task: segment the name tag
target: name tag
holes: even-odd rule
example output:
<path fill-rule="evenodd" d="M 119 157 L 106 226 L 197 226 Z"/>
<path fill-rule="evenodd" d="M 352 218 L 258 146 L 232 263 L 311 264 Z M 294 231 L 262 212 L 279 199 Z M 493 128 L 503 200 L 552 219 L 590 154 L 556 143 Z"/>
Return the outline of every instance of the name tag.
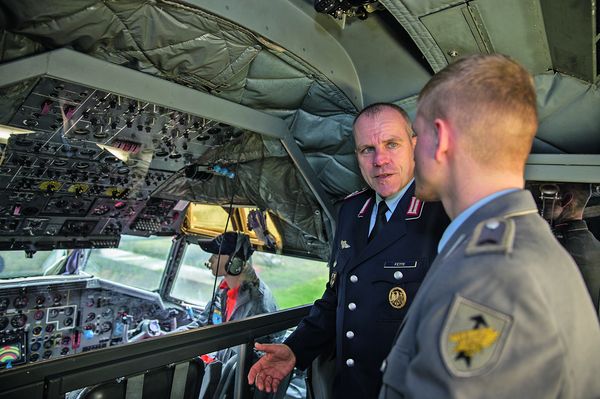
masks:
<path fill-rule="evenodd" d="M 385 261 L 384 264 L 384 268 L 396 268 L 400 269 L 411 268 L 416 268 L 418 263 L 418 261 Z"/>

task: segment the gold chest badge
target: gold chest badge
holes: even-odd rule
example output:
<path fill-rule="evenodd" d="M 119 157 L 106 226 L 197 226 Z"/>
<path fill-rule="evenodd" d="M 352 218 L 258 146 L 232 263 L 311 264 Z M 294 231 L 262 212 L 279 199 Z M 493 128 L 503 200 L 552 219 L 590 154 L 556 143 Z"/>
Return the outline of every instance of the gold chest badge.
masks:
<path fill-rule="evenodd" d="M 389 302 L 391 306 L 397 309 L 401 309 L 406 305 L 407 301 L 407 297 L 406 293 L 402 288 L 398 287 L 394 287 L 389 291 L 388 298 Z"/>

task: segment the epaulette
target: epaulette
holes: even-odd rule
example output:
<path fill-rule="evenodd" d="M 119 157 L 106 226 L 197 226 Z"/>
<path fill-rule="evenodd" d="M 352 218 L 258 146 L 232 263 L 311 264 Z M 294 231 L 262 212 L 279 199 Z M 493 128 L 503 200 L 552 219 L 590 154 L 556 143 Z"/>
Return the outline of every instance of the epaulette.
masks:
<path fill-rule="evenodd" d="M 512 252 L 515 234 L 515 222 L 511 219 L 506 219 L 492 218 L 481 222 L 477 225 L 467 246 L 465 252 L 466 256 L 479 254 L 500 253 L 508 254 Z"/>
<path fill-rule="evenodd" d="M 363 189 L 355 191 L 346 196 L 343 200 L 346 200 L 352 198 L 365 192 L 369 189 L 367 188 L 363 188 Z"/>

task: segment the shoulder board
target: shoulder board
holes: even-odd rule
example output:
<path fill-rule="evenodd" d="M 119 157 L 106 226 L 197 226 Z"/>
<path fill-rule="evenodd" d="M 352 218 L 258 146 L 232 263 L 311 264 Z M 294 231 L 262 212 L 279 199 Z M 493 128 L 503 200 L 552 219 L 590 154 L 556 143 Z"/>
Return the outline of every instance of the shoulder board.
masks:
<path fill-rule="evenodd" d="M 465 253 L 466 256 L 481 254 L 497 253 L 508 254 L 512 252 L 515 234 L 515 222 L 511 219 L 503 219 L 493 218 L 482 221 L 476 226 L 472 236 L 466 248 Z"/>
<path fill-rule="evenodd" d="M 363 188 L 363 189 L 355 191 L 351 193 L 345 197 L 344 196 L 344 200 L 346 200 L 357 196 L 367 191 L 369 189 L 367 188 Z"/>

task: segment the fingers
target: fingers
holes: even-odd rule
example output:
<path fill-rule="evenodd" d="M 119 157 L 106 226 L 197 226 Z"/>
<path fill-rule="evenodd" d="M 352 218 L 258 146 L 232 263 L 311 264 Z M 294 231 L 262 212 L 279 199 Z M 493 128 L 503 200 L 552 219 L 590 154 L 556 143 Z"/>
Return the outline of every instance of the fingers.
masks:
<path fill-rule="evenodd" d="M 265 373 L 262 372 L 257 375 L 256 384 L 257 388 L 262 391 L 266 391 L 267 393 L 276 392 L 281 380 Z"/>
<path fill-rule="evenodd" d="M 261 363 L 260 365 L 260 359 L 250 370 L 248 374 L 248 382 L 250 385 L 254 385 L 261 391 L 266 391 L 267 393 L 276 392 L 281 381 L 281 379 L 276 377 L 263 369 Z"/>
<path fill-rule="evenodd" d="M 256 343 L 255 347 L 258 351 L 262 351 L 264 354 L 251 368 L 248 374 L 248 382 L 250 385 L 254 384 L 258 389 L 269 393 L 276 392 L 281 381 L 293 368 L 296 360 L 295 356 L 291 350 L 287 345 L 277 344 L 264 344 Z"/>
<path fill-rule="evenodd" d="M 272 392 L 277 392 L 278 387 L 281 381 L 280 379 L 274 378 L 272 382 Z"/>
<path fill-rule="evenodd" d="M 255 349 L 266 353 L 273 353 L 277 350 L 278 346 L 279 345 L 273 344 L 267 344 L 255 343 Z"/>
<path fill-rule="evenodd" d="M 259 361 L 252 366 L 248 374 L 248 384 L 252 385 L 253 384 L 254 384 L 257 377 L 257 376 L 262 368 L 262 363 L 260 358 Z"/>

